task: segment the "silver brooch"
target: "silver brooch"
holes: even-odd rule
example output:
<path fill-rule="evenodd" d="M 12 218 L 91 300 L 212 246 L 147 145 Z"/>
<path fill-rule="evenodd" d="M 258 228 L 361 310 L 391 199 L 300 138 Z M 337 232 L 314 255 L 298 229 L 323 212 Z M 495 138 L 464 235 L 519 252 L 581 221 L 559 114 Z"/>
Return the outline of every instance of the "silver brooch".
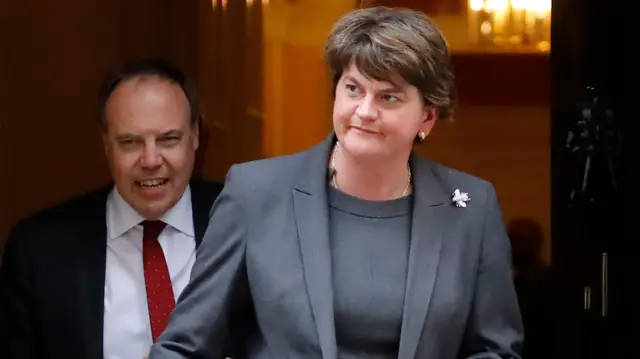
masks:
<path fill-rule="evenodd" d="M 457 189 L 453 192 L 452 197 L 452 201 L 456 206 L 457 207 L 466 207 L 467 203 L 466 202 L 470 201 L 470 198 L 466 192 L 462 192 L 461 193 L 459 189 Z"/>

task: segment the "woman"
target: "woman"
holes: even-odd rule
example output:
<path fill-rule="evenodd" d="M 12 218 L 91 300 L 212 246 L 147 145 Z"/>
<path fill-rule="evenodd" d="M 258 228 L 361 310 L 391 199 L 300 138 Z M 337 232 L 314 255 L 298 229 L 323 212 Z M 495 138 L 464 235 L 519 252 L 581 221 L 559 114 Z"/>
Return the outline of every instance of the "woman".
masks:
<path fill-rule="evenodd" d="M 151 351 L 151 359 L 221 357 L 232 352 L 235 358 L 420 358 L 431 359 L 466 358 L 519 358 L 523 330 L 510 274 L 509 246 L 493 187 L 484 181 L 421 159 L 412 153 L 413 144 L 424 140 L 438 120 L 451 117 L 453 104 L 453 76 L 445 40 L 433 24 L 418 12 L 377 7 L 350 12 L 335 25 L 326 47 L 326 59 L 334 78 L 334 131 L 325 141 L 302 153 L 233 166 L 228 173 L 227 184 L 213 208 L 210 226 L 201 245 L 192 278 L 170 320 L 169 327 Z"/>

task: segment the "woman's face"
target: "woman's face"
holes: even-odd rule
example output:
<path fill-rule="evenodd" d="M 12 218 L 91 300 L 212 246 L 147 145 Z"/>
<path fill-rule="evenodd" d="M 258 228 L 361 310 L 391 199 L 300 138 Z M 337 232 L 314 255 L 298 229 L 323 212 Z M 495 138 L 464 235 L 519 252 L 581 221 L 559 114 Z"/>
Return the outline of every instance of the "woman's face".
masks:
<path fill-rule="evenodd" d="M 428 135 L 437 119 L 435 110 L 425 105 L 417 88 L 408 83 L 398 75 L 391 77 L 392 82 L 379 81 L 371 79 L 363 75 L 353 63 L 342 73 L 336 89 L 333 112 L 333 121 L 334 129 L 342 147 L 352 155 L 366 159 L 383 160 L 390 159 L 400 156 L 407 156 L 411 150 L 417 135 L 422 132 Z"/>

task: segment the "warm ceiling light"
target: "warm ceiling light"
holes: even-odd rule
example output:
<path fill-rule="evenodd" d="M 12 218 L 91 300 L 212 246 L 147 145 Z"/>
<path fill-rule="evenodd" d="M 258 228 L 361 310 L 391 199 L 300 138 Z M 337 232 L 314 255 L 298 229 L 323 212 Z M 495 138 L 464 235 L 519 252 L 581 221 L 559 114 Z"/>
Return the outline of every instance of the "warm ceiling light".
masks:
<path fill-rule="evenodd" d="M 550 34 L 551 0 L 468 0 L 469 22 L 473 37 L 480 43 L 492 44 L 502 47 L 516 47 L 520 48 L 527 47 L 536 51 L 548 52 L 550 41 Z"/>

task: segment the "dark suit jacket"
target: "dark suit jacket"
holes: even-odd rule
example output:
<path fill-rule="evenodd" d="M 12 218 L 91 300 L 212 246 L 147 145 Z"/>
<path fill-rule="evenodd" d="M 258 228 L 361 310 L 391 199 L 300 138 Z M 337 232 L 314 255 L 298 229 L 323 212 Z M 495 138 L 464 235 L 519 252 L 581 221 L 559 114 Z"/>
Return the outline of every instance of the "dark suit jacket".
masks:
<path fill-rule="evenodd" d="M 164 333 L 150 351 L 150 359 L 222 358 L 225 343 L 236 343 L 235 359 L 250 358 L 254 359 L 313 358 L 337 359 L 327 201 L 327 162 L 334 137 L 330 136 L 326 141 L 307 151 L 293 155 L 235 165 L 229 171 L 225 188 L 214 205 L 209 226 L 198 252 L 191 281 L 184 291 Z M 411 160 L 414 182 L 414 201 L 407 285 L 398 359 L 518 358 L 523 338 L 522 325 L 510 272 L 510 249 L 493 186 L 482 180 L 421 159 L 413 154 Z M 451 195 L 456 188 L 469 193 L 471 200 L 466 208 L 459 208 L 452 204 Z"/>
<path fill-rule="evenodd" d="M 103 315 L 106 248 L 106 202 L 110 187 L 74 199 L 50 209 L 45 210 L 17 224 L 12 230 L 5 248 L 3 264 L 0 269 L 0 358 L 5 359 L 101 359 L 103 355 Z M 221 184 L 194 181 L 191 185 L 192 205 L 196 244 L 200 243 L 206 228 L 212 203 L 221 191 Z"/>

